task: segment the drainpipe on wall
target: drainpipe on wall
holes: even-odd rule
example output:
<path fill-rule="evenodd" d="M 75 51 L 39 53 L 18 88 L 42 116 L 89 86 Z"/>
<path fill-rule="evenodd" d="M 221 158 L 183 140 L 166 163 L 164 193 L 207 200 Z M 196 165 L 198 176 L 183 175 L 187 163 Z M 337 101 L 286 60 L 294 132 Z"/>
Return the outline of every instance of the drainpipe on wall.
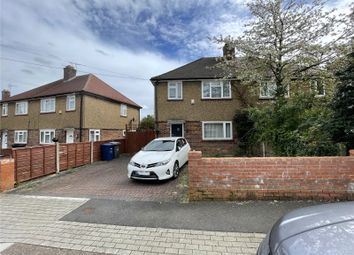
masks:
<path fill-rule="evenodd" d="M 79 141 L 82 142 L 82 134 L 83 118 L 83 93 L 81 93 L 80 104 L 80 119 L 79 134 Z"/>
<path fill-rule="evenodd" d="M 157 135 L 157 137 L 159 137 L 158 122 L 158 118 L 157 101 L 157 89 L 158 81 L 152 81 L 152 83 L 154 87 L 154 111 L 155 117 L 154 115 L 155 119 L 155 131 Z"/>

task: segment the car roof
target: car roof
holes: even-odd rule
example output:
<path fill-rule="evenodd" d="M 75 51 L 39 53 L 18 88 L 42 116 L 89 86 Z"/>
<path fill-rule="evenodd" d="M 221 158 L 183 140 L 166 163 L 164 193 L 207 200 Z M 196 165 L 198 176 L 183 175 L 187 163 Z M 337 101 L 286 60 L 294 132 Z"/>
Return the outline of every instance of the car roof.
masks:
<path fill-rule="evenodd" d="M 183 138 L 184 140 L 184 137 L 160 137 L 153 140 L 174 140 L 174 141 L 180 138 Z"/>
<path fill-rule="evenodd" d="M 298 209 L 290 212 L 285 215 L 280 219 L 276 223 L 273 227 L 271 232 L 270 241 L 271 250 L 275 251 L 279 247 L 280 243 L 287 239 L 299 234 L 321 228 L 325 228 L 326 226 L 340 223 L 348 221 L 354 221 L 354 202 L 342 202 L 340 203 L 333 203 L 307 207 Z"/>

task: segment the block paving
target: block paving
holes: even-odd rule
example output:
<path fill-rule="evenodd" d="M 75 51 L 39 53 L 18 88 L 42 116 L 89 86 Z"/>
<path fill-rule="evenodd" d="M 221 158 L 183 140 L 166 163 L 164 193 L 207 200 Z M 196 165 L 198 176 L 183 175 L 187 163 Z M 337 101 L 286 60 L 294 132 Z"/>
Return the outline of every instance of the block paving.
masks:
<path fill-rule="evenodd" d="M 223 232 L 157 228 L 138 227 L 59 221 L 63 216 L 85 203 L 88 199 L 82 198 L 31 196 L 7 194 L 0 194 L 0 243 L 18 243 L 84 251 L 111 254 L 201 254 L 211 255 L 226 254 L 239 254 L 254 255 L 260 242 L 265 234 L 254 233 Z"/>

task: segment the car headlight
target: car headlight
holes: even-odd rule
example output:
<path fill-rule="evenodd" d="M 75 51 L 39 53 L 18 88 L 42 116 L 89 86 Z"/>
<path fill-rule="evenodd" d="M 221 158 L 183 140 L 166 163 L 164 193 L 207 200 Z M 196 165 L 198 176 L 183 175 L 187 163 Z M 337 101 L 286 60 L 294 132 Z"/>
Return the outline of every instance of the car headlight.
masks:
<path fill-rule="evenodd" d="M 130 162 L 129 160 L 129 165 L 130 165 L 134 166 L 135 164 L 135 162 L 131 160 Z"/>
<path fill-rule="evenodd" d="M 156 166 L 162 166 L 168 164 L 170 161 L 170 159 L 156 163 Z"/>

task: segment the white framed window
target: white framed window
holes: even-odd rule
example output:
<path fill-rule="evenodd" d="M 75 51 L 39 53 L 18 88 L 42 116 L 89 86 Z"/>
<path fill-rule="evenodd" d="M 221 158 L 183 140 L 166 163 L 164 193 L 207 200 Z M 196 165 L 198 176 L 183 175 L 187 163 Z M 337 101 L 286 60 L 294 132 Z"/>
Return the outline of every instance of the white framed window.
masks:
<path fill-rule="evenodd" d="M 76 108 L 76 96 L 74 95 L 68 95 L 66 98 L 66 111 L 74 111 Z"/>
<path fill-rule="evenodd" d="M 15 130 L 14 135 L 14 143 L 26 144 L 27 142 L 27 134 L 28 134 L 27 130 Z"/>
<path fill-rule="evenodd" d="M 50 97 L 52 98 L 44 98 L 40 100 L 40 112 L 42 113 L 46 113 L 55 112 L 55 101 L 56 103 L 55 97 Z"/>
<path fill-rule="evenodd" d="M 3 103 L 2 106 L 2 116 L 8 116 L 8 104 L 7 103 Z"/>
<path fill-rule="evenodd" d="M 41 129 L 40 132 L 40 144 L 52 144 L 55 143 L 51 140 L 55 137 L 55 129 Z"/>
<path fill-rule="evenodd" d="M 22 101 L 20 102 L 16 102 L 15 107 L 15 115 L 23 115 L 28 114 L 28 102 L 26 101 Z"/>
<path fill-rule="evenodd" d="M 126 117 L 127 117 L 127 105 L 123 104 L 121 104 L 120 107 L 120 115 Z"/>
<path fill-rule="evenodd" d="M 216 99 L 231 98 L 231 82 L 227 80 L 205 80 L 203 81 L 202 82 L 202 99 Z"/>
<path fill-rule="evenodd" d="M 230 121 L 205 121 L 203 122 L 202 123 L 202 130 L 203 140 L 232 140 L 232 122 Z"/>
<path fill-rule="evenodd" d="M 277 86 L 276 86 L 275 82 L 271 81 L 262 81 L 260 84 L 260 93 L 259 98 L 270 99 L 275 97 L 276 90 Z"/>
<path fill-rule="evenodd" d="M 325 90 L 325 84 L 321 81 L 317 80 L 313 80 L 312 82 L 311 80 L 311 90 L 315 93 L 315 97 L 324 97 L 326 95 Z"/>
<path fill-rule="evenodd" d="M 89 132 L 89 141 L 95 142 L 93 141 L 100 141 L 100 130 L 98 129 L 90 129 Z"/>
<path fill-rule="evenodd" d="M 183 90 L 182 81 L 169 81 L 168 84 L 168 99 L 171 100 L 179 100 L 183 99 Z"/>

